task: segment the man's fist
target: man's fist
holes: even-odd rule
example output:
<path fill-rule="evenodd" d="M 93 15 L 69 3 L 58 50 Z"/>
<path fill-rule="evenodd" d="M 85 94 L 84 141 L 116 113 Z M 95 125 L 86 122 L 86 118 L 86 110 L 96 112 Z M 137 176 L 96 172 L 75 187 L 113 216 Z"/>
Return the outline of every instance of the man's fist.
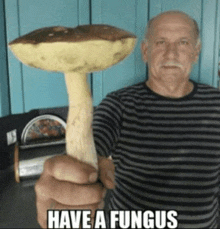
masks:
<path fill-rule="evenodd" d="M 104 198 L 106 193 L 106 189 L 112 189 L 115 187 L 114 178 L 114 166 L 112 160 L 103 157 L 99 157 L 99 171 L 95 170 L 90 164 L 83 163 L 72 157 L 67 155 L 59 155 L 47 160 L 44 165 L 44 170 L 40 178 L 37 182 L 35 186 L 36 195 L 37 217 L 39 223 L 42 228 L 47 228 L 47 210 L 51 208 L 56 209 L 87 209 L 91 210 L 91 217 L 94 217 L 95 211 L 97 209 L 102 209 L 104 206 Z"/>

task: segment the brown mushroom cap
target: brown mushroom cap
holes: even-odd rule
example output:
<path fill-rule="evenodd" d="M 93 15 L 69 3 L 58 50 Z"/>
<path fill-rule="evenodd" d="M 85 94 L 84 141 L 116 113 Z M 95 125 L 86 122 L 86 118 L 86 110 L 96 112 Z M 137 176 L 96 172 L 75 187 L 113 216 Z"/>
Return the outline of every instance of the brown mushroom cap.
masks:
<path fill-rule="evenodd" d="M 23 43 L 38 44 L 44 42 L 49 42 L 47 43 L 56 42 L 63 42 L 61 41 L 70 42 L 76 42 L 94 40 L 103 40 L 114 41 L 123 39 L 128 38 L 135 38 L 137 37 L 133 34 L 124 30 L 120 29 L 119 28 L 107 25 L 82 25 L 74 28 L 58 26 L 52 27 L 47 27 L 39 29 L 38 29 L 18 38 L 9 43 L 9 45 L 15 44 L 18 43 Z"/>
<path fill-rule="evenodd" d="M 68 71 L 82 72 L 84 73 L 102 70 L 107 68 L 117 63 L 122 60 L 131 53 L 135 45 L 136 40 L 136 36 L 133 34 L 124 30 L 108 25 L 84 25 L 73 28 L 68 28 L 59 26 L 42 28 L 20 37 L 9 43 L 10 48 L 20 61 L 30 66 L 46 70 L 53 71 L 70 72 Z"/>

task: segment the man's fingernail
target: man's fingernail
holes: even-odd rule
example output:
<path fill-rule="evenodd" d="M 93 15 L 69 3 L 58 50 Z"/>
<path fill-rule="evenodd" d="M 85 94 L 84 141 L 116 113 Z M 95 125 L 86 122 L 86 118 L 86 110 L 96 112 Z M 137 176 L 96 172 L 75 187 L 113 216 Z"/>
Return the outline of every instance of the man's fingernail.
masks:
<path fill-rule="evenodd" d="M 90 174 L 89 177 L 89 182 L 93 183 L 96 182 L 96 181 L 98 177 L 98 173 L 96 172 L 94 172 Z"/>
<path fill-rule="evenodd" d="M 107 173 L 107 177 L 113 184 L 115 181 L 115 180 L 114 176 L 113 171 L 109 170 Z"/>

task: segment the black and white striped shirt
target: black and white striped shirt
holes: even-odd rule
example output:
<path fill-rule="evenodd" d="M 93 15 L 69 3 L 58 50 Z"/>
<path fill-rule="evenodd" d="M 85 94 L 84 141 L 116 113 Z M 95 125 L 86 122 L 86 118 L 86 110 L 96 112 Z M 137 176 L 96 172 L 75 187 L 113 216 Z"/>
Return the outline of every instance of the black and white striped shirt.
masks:
<path fill-rule="evenodd" d="M 195 87 L 190 94 L 182 98 L 176 99 L 166 98 L 155 93 L 148 88 L 145 83 L 140 83 L 109 94 L 102 102 L 95 111 L 93 124 L 96 147 L 98 154 L 107 156 L 112 155 L 116 169 L 116 188 L 112 193 L 109 208 L 115 210 L 119 209 L 128 210 L 176 210 L 178 214 L 178 228 L 217 228 L 219 184 L 220 146 L 220 92 L 216 89 L 209 86 L 193 82 Z"/>

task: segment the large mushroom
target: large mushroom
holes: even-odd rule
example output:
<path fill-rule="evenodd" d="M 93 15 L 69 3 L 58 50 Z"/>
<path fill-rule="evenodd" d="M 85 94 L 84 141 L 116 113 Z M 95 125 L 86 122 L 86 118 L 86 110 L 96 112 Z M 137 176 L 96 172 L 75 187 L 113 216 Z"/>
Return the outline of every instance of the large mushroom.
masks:
<path fill-rule="evenodd" d="M 67 90 L 69 98 L 69 108 L 66 131 L 66 153 L 84 162 L 90 163 L 98 170 L 97 157 L 93 137 L 92 129 L 93 107 L 91 95 L 87 79 L 87 73 L 103 70 L 121 61 L 131 53 L 136 43 L 136 36 L 130 32 L 108 25 L 84 25 L 73 28 L 59 27 L 61 26 L 42 28 L 20 37 L 9 43 L 9 46 L 16 57 L 23 63 L 27 65 L 45 70 L 63 72 L 65 75 Z"/>

